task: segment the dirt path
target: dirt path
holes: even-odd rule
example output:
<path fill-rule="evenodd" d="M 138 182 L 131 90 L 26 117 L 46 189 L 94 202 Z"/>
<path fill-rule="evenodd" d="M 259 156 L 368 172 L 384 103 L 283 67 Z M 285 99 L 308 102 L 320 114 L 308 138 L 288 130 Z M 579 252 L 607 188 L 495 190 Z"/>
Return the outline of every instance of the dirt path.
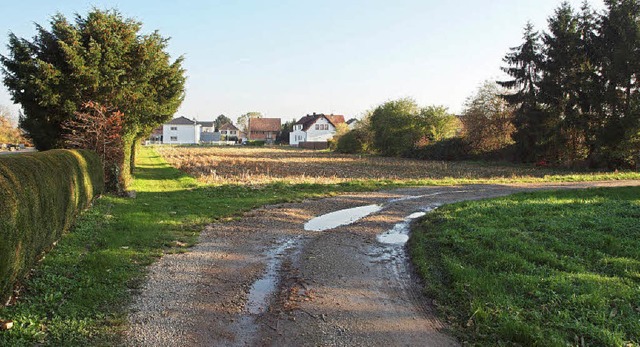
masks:
<path fill-rule="evenodd" d="M 377 236 L 395 228 L 399 230 L 410 223 L 409 215 L 452 202 L 501 196 L 527 190 L 640 185 L 640 181 L 603 182 L 532 185 L 480 185 L 457 187 L 429 187 L 347 195 L 325 199 L 270 206 L 247 213 L 241 220 L 210 225 L 201 235 L 199 244 L 185 254 L 167 255 L 151 267 L 148 281 L 132 307 L 127 343 L 133 346 L 454 346 L 458 343 L 446 334 L 443 324 L 434 315 L 430 301 L 423 296 L 408 264 L 403 243 L 388 244 L 377 242 Z M 376 204 L 383 208 L 352 224 L 325 231 L 305 231 L 305 223 L 317 216 L 343 209 Z"/>

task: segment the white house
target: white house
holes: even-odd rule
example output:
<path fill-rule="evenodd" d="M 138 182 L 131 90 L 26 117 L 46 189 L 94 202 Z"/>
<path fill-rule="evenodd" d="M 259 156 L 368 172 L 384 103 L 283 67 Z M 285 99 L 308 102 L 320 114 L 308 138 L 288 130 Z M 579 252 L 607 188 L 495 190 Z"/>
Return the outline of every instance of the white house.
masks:
<path fill-rule="evenodd" d="M 306 115 L 293 125 L 293 130 L 290 134 L 290 145 L 295 146 L 317 148 L 326 148 L 327 141 L 333 138 L 339 124 L 345 123 L 344 116 L 342 115 L 327 115 L 314 113 L 311 115 Z"/>
<path fill-rule="evenodd" d="M 185 117 L 178 117 L 163 125 L 163 131 L 162 144 L 196 144 L 200 143 L 201 128 L 201 124 L 198 124 L 195 120 L 191 120 Z"/>

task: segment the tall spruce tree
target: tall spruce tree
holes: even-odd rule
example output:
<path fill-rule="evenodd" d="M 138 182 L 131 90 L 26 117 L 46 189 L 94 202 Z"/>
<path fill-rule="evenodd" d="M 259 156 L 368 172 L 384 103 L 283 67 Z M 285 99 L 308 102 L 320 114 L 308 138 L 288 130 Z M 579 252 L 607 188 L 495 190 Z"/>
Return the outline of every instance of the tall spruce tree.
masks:
<path fill-rule="evenodd" d="M 508 66 L 501 69 L 510 76 L 512 80 L 496 82 L 501 86 L 516 92 L 502 96 L 515 108 L 514 117 L 514 124 L 517 130 L 513 135 L 516 146 L 516 156 L 519 161 L 531 161 L 538 160 L 545 150 L 541 148 L 545 131 L 547 114 L 538 100 L 539 86 L 541 77 L 542 59 L 540 36 L 531 23 L 527 23 L 524 32 L 522 45 L 512 48 L 503 60 Z"/>
<path fill-rule="evenodd" d="M 580 53 L 580 59 L 578 64 L 577 90 L 579 117 L 570 120 L 570 124 L 578 129 L 583 137 L 584 145 L 584 153 L 576 153 L 576 158 L 589 159 L 597 152 L 597 133 L 600 128 L 601 119 L 605 113 L 605 103 L 603 99 L 604 94 L 602 87 L 605 83 L 600 70 L 602 63 L 602 55 L 598 33 L 599 17 L 586 1 L 584 1 L 578 19 L 578 29 L 580 38 L 577 49 Z M 579 146 L 572 145 L 577 151 Z"/>
<path fill-rule="evenodd" d="M 576 153 L 580 151 L 580 146 L 584 143 L 582 132 L 578 125 L 581 115 L 579 104 L 581 66 L 584 61 L 583 53 L 580 49 L 581 37 L 578 17 L 569 3 L 564 2 L 556 10 L 553 16 L 549 18 L 548 25 L 549 31 L 543 34 L 543 49 L 544 57 L 542 65 L 542 79 L 540 83 L 539 101 L 544 104 L 548 113 L 547 122 L 543 127 L 540 142 L 546 150 L 545 159 L 556 161 L 572 162 L 576 160 Z"/>
<path fill-rule="evenodd" d="M 601 18 L 599 40 L 602 57 L 602 75 L 605 82 L 602 86 L 606 105 L 606 112 L 600 116 L 600 130 L 597 134 L 596 145 L 596 151 L 592 158 L 597 163 L 611 167 L 617 167 L 637 159 L 638 147 L 637 143 L 640 126 L 640 99 L 638 93 L 640 85 L 640 3 L 635 0 L 606 0 L 607 11 Z"/>
<path fill-rule="evenodd" d="M 172 61 L 166 50 L 168 40 L 156 32 L 146 35 L 140 33 L 141 23 L 123 17 L 118 11 L 105 11 L 94 9 L 85 18 L 77 14 L 73 23 L 60 14 L 52 17 L 49 30 L 36 24 L 37 33 L 33 40 L 22 39 L 13 34 L 9 36 L 9 55 L 0 57 L 3 66 L 4 82 L 12 96 L 13 101 L 22 105 L 24 115 L 20 122 L 38 149 L 44 150 L 61 146 L 63 137 L 62 124 L 73 117 L 83 104 L 92 101 L 124 113 L 123 142 L 125 156 L 121 171 L 121 179 L 126 182 L 132 169 L 136 142 L 148 135 L 154 128 L 171 118 L 183 100 L 185 80 L 181 57 Z"/>

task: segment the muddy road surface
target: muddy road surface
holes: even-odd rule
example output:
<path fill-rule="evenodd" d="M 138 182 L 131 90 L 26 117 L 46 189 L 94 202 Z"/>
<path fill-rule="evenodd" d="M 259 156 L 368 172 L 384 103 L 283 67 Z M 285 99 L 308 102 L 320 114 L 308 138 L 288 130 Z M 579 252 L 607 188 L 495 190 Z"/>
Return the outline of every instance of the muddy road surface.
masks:
<path fill-rule="evenodd" d="M 212 224 L 204 230 L 197 245 L 184 254 L 167 255 L 151 266 L 148 280 L 132 305 L 125 342 L 132 346 L 457 346 L 457 341 L 446 333 L 446 328 L 434 313 L 430 299 L 423 296 L 420 285 L 412 272 L 405 247 L 409 226 L 413 220 L 441 205 L 453 202 L 502 196 L 527 190 L 585 188 L 599 186 L 621 186 L 640 185 L 636 180 L 611 182 L 523 185 L 483 185 L 413 188 L 380 192 L 351 194 L 317 200 L 269 206 L 249 212 L 237 221 Z"/>

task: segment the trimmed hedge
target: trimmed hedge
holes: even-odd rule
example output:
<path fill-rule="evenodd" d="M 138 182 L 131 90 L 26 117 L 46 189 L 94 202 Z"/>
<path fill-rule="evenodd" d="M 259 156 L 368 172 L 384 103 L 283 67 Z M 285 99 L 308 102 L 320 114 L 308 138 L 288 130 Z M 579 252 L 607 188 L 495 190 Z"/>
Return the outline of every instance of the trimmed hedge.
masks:
<path fill-rule="evenodd" d="M 42 253 L 48 250 L 73 223 L 78 213 L 89 206 L 95 196 L 104 190 L 104 177 L 100 159 L 94 152 L 83 150 L 52 150 L 38 153 L 0 156 L 0 303 L 4 302 L 11 294 L 15 282 L 23 277 L 32 267 Z"/>

